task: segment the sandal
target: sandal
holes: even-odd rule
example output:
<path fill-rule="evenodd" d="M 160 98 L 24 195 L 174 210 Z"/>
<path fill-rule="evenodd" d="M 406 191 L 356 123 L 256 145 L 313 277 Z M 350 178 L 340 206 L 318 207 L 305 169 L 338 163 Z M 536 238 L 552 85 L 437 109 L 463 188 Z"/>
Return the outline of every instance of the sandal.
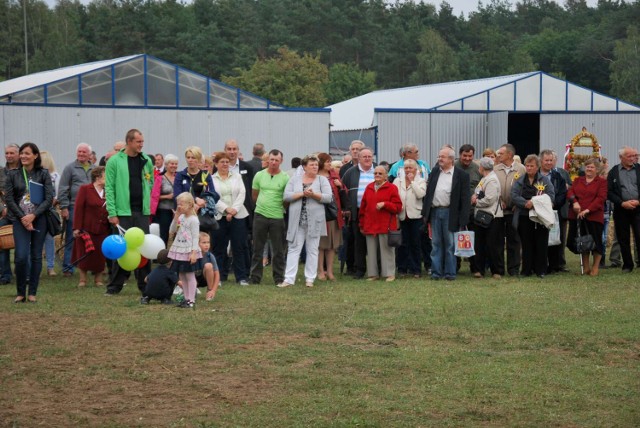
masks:
<path fill-rule="evenodd" d="M 101 281 L 97 281 L 96 283 L 95 281 L 95 286 L 98 287 L 103 287 L 105 284 Z"/>
<path fill-rule="evenodd" d="M 79 287 L 86 287 L 86 281 L 79 281 L 78 286 Z"/>
<path fill-rule="evenodd" d="M 24 296 L 17 296 L 13 302 L 15 304 L 20 303 L 24 303 L 26 301 Z"/>
<path fill-rule="evenodd" d="M 31 303 L 36 303 L 37 301 L 36 296 L 32 295 L 29 295 L 28 298 L 28 302 Z"/>

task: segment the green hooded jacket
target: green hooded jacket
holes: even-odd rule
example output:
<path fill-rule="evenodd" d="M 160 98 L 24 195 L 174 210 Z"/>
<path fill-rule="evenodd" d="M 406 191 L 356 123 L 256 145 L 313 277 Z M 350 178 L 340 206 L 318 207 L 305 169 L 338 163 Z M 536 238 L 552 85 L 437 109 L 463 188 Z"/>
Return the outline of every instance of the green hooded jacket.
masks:
<path fill-rule="evenodd" d="M 123 149 L 111 157 L 107 162 L 105 176 L 106 207 L 108 212 L 109 217 L 120 216 L 131 216 L 129 176 L 127 155 Z M 143 193 L 142 210 L 142 215 L 150 215 L 150 200 L 154 177 L 154 161 L 147 155 L 141 152 L 141 155 L 145 161 L 142 171 L 142 189 Z"/>

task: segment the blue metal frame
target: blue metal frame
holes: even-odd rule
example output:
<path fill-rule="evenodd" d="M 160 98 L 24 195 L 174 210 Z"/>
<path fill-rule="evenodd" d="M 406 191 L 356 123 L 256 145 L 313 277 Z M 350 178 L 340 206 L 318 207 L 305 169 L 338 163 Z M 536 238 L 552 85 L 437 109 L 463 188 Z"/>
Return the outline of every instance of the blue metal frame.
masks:
<path fill-rule="evenodd" d="M 272 112 L 276 113 L 293 112 L 324 113 L 331 113 L 331 108 L 293 108 L 275 109 L 253 108 L 244 108 L 240 111 Z M 100 105 L 85 105 L 84 108 L 95 108 L 102 109 L 106 108 L 117 109 L 138 109 L 161 110 L 176 110 L 176 108 L 172 106 L 150 106 L 146 107 L 142 106 L 122 106 Z M 239 111 L 235 108 L 214 107 L 212 108 L 201 107 L 181 107 L 180 110 L 207 111 Z M 41 107 L 45 106 L 41 103 L 16 103 L 0 102 L 0 105 L 9 105 L 21 107 Z M 51 103 L 46 105 L 48 107 L 68 107 L 77 108 L 78 104 L 63 104 Z"/>

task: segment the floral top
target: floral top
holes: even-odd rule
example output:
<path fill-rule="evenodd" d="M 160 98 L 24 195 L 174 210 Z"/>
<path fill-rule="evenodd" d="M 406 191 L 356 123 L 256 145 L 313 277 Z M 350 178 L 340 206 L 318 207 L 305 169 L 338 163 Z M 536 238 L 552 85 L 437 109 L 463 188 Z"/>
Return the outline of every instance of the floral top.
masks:
<path fill-rule="evenodd" d="M 308 223 L 307 201 L 307 200 L 306 196 L 302 198 L 302 203 L 300 215 L 299 226 L 304 227 L 306 227 Z M 303 189 L 303 192 L 310 187 L 312 183 L 308 183 L 308 184 L 303 183 L 302 185 Z"/>
<path fill-rule="evenodd" d="M 199 221 L 197 215 L 191 215 L 187 217 L 180 215 L 177 221 L 174 219 L 170 226 L 170 233 L 177 233 L 169 251 L 169 258 L 176 260 L 188 260 L 191 252 L 195 250 L 198 258 L 202 258 L 202 253 L 199 246 Z"/>

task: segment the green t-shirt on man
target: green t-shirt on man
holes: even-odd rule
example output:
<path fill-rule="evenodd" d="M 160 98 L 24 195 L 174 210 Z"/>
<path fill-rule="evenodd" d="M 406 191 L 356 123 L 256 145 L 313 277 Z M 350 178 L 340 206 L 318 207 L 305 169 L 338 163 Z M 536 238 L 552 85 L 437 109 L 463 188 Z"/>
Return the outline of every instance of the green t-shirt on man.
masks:
<path fill-rule="evenodd" d="M 255 174 L 252 184 L 252 189 L 260 191 L 257 198 L 255 212 L 267 218 L 276 219 L 284 218 L 283 196 L 285 188 L 289 180 L 289 175 L 284 171 L 272 176 L 266 168 Z"/>

